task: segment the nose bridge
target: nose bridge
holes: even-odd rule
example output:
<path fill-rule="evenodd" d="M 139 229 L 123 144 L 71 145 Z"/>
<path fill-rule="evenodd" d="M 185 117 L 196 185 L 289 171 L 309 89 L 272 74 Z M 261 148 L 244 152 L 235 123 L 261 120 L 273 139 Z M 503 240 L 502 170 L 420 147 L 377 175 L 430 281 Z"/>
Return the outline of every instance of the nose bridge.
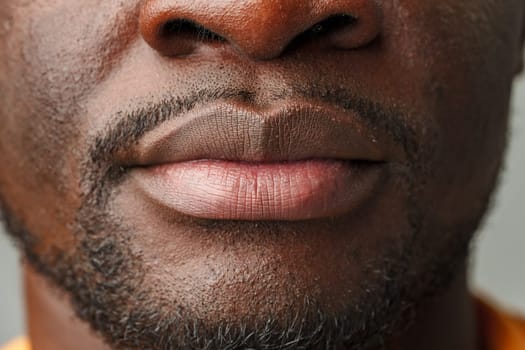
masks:
<path fill-rule="evenodd" d="M 233 0 L 195 0 L 191 1 L 173 0 L 148 0 L 142 8 L 140 22 L 141 31 L 146 41 L 155 49 L 166 46 L 165 42 L 161 46 L 161 41 L 167 38 L 161 38 L 162 28 L 165 24 L 175 20 L 182 20 L 197 24 L 199 28 L 203 28 L 218 35 L 242 53 L 255 59 L 268 59 L 280 55 L 290 43 L 297 36 L 332 16 L 341 15 L 348 15 L 359 20 L 358 25 L 352 29 L 353 40 L 341 39 L 341 32 L 334 42 L 344 45 L 345 41 L 354 44 L 363 41 L 364 34 L 367 38 L 376 35 L 379 29 L 379 12 L 376 0 L 249 0 L 245 1 Z M 361 39 L 355 41 L 360 35 Z"/>

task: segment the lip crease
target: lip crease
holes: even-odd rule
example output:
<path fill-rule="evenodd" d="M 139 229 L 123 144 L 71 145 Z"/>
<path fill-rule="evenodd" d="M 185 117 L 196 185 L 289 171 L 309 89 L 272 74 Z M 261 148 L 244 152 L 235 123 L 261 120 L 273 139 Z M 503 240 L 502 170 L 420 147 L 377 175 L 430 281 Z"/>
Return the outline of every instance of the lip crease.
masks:
<path fill-rule="evenodd" d="M 385 166 L 394 149 L 385 136 L 375 134 L 355 115 L 329 106 L 295 101 L 264 111 L 224 103 L 193 110 L 188 114 L 174 118 L 148 133 L 133 147 L 122 154 L 121 162 L 131 168 L 131 181 L 146 198 L 179 213 L 200 218 L 226 220 L 274 220 L 295 221 L 337 216 L 352 211 L 372 195 L 382 182 Z"/>

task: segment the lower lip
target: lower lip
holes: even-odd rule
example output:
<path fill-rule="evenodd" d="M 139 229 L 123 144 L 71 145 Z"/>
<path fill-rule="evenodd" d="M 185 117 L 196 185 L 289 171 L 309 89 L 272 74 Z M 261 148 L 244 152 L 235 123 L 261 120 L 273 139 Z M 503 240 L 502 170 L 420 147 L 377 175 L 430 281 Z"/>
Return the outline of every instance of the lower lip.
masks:
<path fill-rule="evenodd" d="M 270 220 L 293 221 L 339 216 L 354 210 L 374 193 L 381 180 L 381 163 L 358 163 L 347 161 L 325 160 L 312 160 L 277 163 L 246 163 L 216 160 L 200 160 L 133 169 L 132 178 L 147 197 L 162 205 L 180 213 L 198 218 L 228 220 Z"/>

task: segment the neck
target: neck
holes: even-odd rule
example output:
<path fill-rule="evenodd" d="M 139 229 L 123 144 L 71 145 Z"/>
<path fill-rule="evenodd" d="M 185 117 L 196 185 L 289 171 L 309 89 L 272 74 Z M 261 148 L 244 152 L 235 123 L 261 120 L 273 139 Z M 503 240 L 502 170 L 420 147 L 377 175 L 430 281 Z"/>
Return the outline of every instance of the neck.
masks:
<path fill-rule="evenodd" d="M 426 302 L 418 309 L 414 323 L 405 332 L 389 341 L 384 350 L 414 350 L 418 349 L 435 350 L 478 350 L 475 314 L 473 302 L 467 286 L 465 268 L 462 269 L 455 281 L 445 293 Z M 29 335 L 32 345 L 32 350 L 50 350 L 65 349 L 88 350 L 106 350 L 110 349 L 87 325 L 76 317 L 65 295 L 52 286 L 28 266 L 24 266 L 24 278 L 26 294 L 26 301 Z"/>

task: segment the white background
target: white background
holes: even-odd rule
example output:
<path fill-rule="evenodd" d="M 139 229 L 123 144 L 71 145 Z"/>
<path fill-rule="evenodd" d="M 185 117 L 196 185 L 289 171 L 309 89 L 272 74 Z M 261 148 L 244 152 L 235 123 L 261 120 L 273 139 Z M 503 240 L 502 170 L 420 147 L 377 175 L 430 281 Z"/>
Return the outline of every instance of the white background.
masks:
<path fill-rule="evenodd" d="M 525 79 L 521 78 L 516 84 L 513 102 L 512 137 L 507 162 L 494 209 L 488 218 L 476 241 L 472 258 L 472 285 L 474 290 L 497 299 L 499 303 L 512 310 L 519 311 L 525 314 L 525 238 L 523 222 L 525 218 L 525 159 L 523 155 L 525 151 Z M 4 343 L 9 339 L 23 333 L 23 313 L 19 275 L 18 258 L 13 246 L 6 236 L 0 233 L 0 344 Z"/>

